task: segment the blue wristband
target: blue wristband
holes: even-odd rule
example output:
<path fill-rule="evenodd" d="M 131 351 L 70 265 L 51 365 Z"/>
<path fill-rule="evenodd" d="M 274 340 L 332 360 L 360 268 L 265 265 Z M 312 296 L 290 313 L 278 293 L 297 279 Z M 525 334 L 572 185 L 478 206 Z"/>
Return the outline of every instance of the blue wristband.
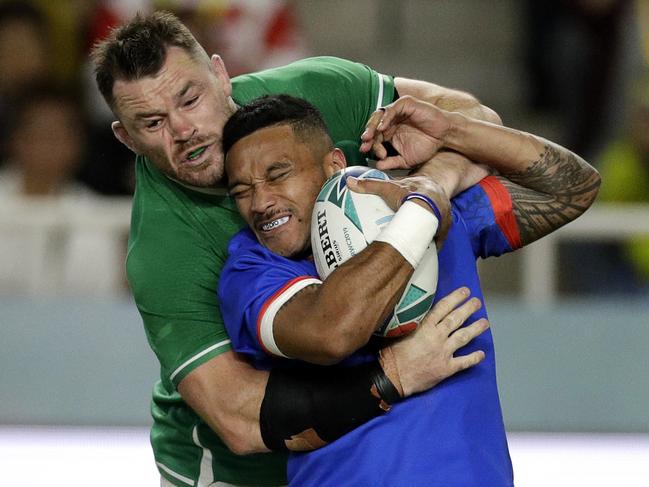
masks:
<path fill-rule="evenodd" d="M 431 209 L 433 213 L 437 218 L 440 223 L 441 221 L 441 213 L 438 207 L 431 198 L 424 194 L 416 192 L 412 192 L 405 196 L 401 201 L 402 204 L 407 201 L 414 199 L 418 199 L 424 201 Z"/>

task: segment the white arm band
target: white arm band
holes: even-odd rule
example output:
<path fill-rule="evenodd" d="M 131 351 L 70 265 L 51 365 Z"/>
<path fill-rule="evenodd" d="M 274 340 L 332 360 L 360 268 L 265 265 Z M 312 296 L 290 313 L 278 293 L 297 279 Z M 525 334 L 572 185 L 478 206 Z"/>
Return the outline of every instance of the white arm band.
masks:
<path fill-rule="evenodd" d="M 390 245 L 402 255 L 412 266 L 416 268 L 436 234 L 439 222 L 436 216 L 430 211 L 411 201 L 406 201 L 398 210 L 390 222 L 375 239 Z"/>

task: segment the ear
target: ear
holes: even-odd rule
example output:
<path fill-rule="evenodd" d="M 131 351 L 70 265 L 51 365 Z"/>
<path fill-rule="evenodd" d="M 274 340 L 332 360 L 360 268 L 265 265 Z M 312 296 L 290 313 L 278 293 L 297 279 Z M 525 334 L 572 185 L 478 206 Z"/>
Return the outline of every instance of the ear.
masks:
<path fill-rule="evenodd" d="M 229 98 L 232 94 L 232 88 L 231 81 L 224 63 L 222 59 L 219 55 L 215 54 L 211 56 L 211 63 L 217 77 L 223 85 L 224 94 Z"/>
<path fill-rule="evenodd" d="M 138 151 L 135 149 L 135 145 L 132 138 L 130 136 L 120 121 L 114 121 L 111 125 L 112 132 L 118 140 L 132 151 L 138 155 Z"/>
<path fill-rule="evenodd" d="M 335 148 L 327 157 L 325 164 L 325 171 L 327 178 L 331 176 L 336 172 L 341 170 L 347 167 L 347 163 L 346 158 L 343 151 L 339 148 Z"/>

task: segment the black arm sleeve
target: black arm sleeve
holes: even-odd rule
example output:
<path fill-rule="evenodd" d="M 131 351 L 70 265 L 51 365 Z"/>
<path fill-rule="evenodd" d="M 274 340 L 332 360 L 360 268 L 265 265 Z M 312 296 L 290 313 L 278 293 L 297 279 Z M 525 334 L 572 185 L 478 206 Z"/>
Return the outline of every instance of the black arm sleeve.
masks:
<path fill-rule="evenodd" d="M 299 451 L 316 449 L 336 439 L 362 424 L 390 409 L 390 405 L 399 400 L 400 396 L 377 361 L 353 367 L 322 367 L 310 365 L 287 369 L 275 369 L 271 371 L 260 413 L 260 425 L 262 437 L 267 447 L 272 450 L 287 450 Z"/>

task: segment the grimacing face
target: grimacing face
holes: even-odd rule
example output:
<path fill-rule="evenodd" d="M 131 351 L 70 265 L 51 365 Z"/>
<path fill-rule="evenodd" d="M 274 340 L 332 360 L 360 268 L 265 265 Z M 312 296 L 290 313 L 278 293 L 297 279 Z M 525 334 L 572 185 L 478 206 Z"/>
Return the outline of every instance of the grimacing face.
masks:
<path fill-rule="evenodd" d="M 302 256 L 310 252 L 310 227 L 312 210 L 319 190 L 328 177 L 347 165 L 342 151 L 335 149 L 320 159 L 315 156 L 311 147 L 296 137 L 291 126 L 286 123 L 258 130 L 236 142 L 226 156 L 225 167 L 228 178 L 228 187 L 240 213 L 261 244 L 278 254 L 287 257 Z"/>
<path fill-rule="evenodd" d="M 184 49 L 173 46 L 167 49 L 167 55 L 163 67 L 154 75 L 130 81 L 116 80 L 113 89 L 116 111 L 120 119 L 112 124 L 114 135 L 136 153 L 148 157 L 159 170 L 168 176 L 186 184 L 201 187 L 213 186 L 223 178 L 223 157 L 221 142 L 223 126 L 236 108 L 231 96 L 231 84 L 223 62 L 218 56 L 213 56 L 211 61 L 192 58 Z"/>

